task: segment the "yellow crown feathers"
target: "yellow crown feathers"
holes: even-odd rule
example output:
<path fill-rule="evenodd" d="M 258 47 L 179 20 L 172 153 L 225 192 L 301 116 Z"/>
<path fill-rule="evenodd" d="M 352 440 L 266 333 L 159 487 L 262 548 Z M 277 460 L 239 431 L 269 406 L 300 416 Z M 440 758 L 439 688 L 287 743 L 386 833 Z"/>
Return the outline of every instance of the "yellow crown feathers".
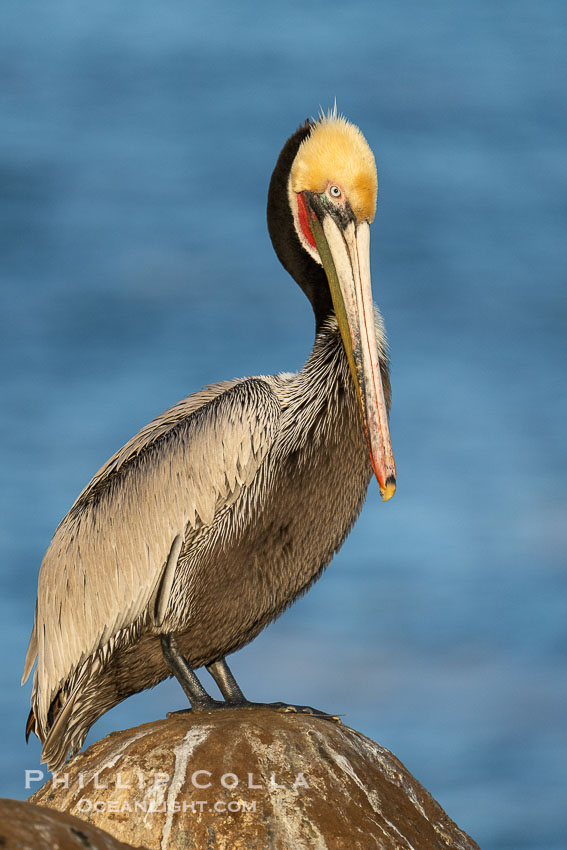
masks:
<path fill-rule="evenodd" d="M 374 156 L 362 133 L 357 126 L 347 121 L 345 117 L 337 114 L 336 109 L 322 116 L 314 125 L 309 136 L 303 141 L 294 160 L 291 171 L 291 187 L 294 192 L 309 191 L 320 193 L 325 191 L 329 182 L 336 183 L 343 189 L 356 216 L 358 221 L 373 220 L 376 209 L 377 187 L 377 174 Z"/>

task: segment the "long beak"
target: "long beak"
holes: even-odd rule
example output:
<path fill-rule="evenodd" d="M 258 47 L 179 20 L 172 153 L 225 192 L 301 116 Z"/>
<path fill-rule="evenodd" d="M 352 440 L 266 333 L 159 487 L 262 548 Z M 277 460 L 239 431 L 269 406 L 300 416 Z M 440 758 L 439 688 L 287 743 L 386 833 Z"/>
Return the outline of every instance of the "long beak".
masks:
<path fill-rule="evenodd" d="M 328 279 L 333 304 L 361 408 L 371 462 L 384 502 L 394 495 L 396 487 L 396 472 L 389 432 L 387 413 L 381 376 L 376 338 L 370 274 L 370 230 L 368 222 L 358 224 L 351 218 L 345 223 L 317 203 L 308 203 L 312 199 L 306 198 L 310 209 L 309 224 Z"/>

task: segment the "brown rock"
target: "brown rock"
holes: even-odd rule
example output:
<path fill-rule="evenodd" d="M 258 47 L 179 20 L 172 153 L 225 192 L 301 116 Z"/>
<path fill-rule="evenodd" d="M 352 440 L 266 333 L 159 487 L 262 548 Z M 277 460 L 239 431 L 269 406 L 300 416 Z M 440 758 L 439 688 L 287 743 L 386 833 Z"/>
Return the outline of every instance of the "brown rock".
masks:
<path fill-rule="evenodd" d="M 133 850 L 132 846 L 124 844 L 102 830 L 88 824 L 76 817 L 26 802 L 0 798 L 0 847 L 4 850 L 76 850 Z"/>
<path fill-rule="evenodd" d="M 478 850 L 478 846 L 449 819 L 440 806 L 389 751 L 346 726 L 313 716 L 282 713 L 264 709 L 242 710 L 170 714 L 167 719 L 112 734 L 72 760 L 64 773 L 47 782 L 31 799 L 37 803 L 70 812 L 128 842 L 162 850 L 245 850 L 356 850 L 412 848 L 416 850 Z"/>

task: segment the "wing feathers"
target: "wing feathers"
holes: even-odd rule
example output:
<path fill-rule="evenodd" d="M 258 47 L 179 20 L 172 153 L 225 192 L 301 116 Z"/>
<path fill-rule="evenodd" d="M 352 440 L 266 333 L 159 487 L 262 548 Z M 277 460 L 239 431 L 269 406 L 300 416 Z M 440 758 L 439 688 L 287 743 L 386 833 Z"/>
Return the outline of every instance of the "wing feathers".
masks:
<path fill-rule="evenodd" d="M 34 665 L 37 654 L 37 640 L 36 631 L 37 609 L 37 603 L 36 601 L 35 618 L 26 655 L 23 674 L 21 682 L 22 686 L 26 682 Z"/>
<path fill-rule="evenodd" d="M 152 618 L 155 626 L 159 628 L 164 620 L 175 573 L 175 570 L 183 542 L 183 536 L 179 533 L 174 540 L 161 578 L 156 593 L 156 598 L 153 604 Z"/>
<path fill-rule="evenodd" d="M 272 443 L 279 421 L 279 401 L 265 380 L 251 379 L 209 388 L 188 398 L 147 425 L 96 474 L 59 526 L 42 563 L 39 580 L 36 619 L 26 659 L 25 675 L 29 673 L 37 652 L 38 664 L 34 680 L 34 712 L 41 728 L 45 729 L 51 701 L 87 657 L 105 645 L 116 633 L 149 611 L 153 598 L 157 620 L 163 619 L 175 568 L 167 559 L 175 554 L 175 564 L 185 536 L 211 524 L 219 510 L 236 499 L 244 486 L 249 486 Z"/>

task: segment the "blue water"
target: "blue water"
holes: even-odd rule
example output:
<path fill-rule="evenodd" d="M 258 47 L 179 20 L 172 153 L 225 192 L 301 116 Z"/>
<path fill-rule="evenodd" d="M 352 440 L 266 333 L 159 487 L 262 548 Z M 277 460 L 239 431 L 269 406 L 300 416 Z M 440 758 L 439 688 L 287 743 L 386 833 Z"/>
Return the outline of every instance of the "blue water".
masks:
<path fill-rule="evenodd" d="M 3 2 L 0 14 L 0 230 L 2 406 L 1 601 L 1 794 L 24 798 L 23 770 L 39 766 L 39 744 L 22 740 L 31 686 L 18 687 L 32 618 L 38 567 L 51 534 L 83 485 L 114 450 L 159 411 L 211 380 L 301 367 L 313 338 L 308 302 L 276 262 L 264 226 L 268 178 L 282 143 L 301 121 L 334 103 L 361 126 L 376 154 L 379 170 L 379 210 L 373 229 L 373 285 L 391 337 L 394 396 L 391 427 L 400 485 L 394 501 L 381 505 L 374 482 L 359 524 L 321 582 L 251 645 L 232 658 L 244 691 L 256 699 L 288 699 L 346 713 L 347 722 L 392 749 L 484 850 L 564 850 L 567 838 L 567 755 L 565 651 L 567 647 L 567 543 L 565 347 L 567 308 L 566 8 L 563 2 L 350 2 L 205 4 L 68 0 L 54 4 Z M 100 720 L 88 741 L 183 705 L 181 690 L 172 682 L 128 701 Z"/>

